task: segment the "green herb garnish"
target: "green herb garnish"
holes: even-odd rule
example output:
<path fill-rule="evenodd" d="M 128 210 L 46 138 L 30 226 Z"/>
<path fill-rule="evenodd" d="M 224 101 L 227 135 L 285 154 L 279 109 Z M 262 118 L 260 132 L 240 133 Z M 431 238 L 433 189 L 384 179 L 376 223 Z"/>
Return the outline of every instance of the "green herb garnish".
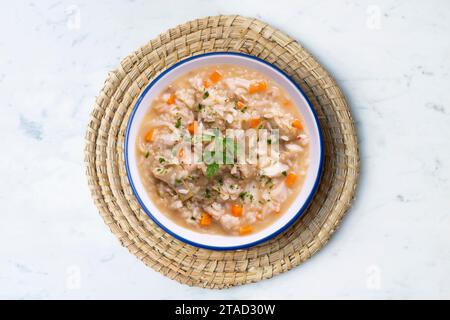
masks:
<path fill-rule="evenodd" d="M 203 110 L 205 106 L 201 104 L 198 104 L 198 111 L 199 111 Z"/>
<path fill-rule="evenodd" d="M 159 158 L 159 163 L 161 163 L 161 164 L 167 161 L 163 158 Z"/>
<path fill-rule="evenodd" d="M 206 175 L 210 178 L 214 176 L 219 170 L 219 164 L 215 163 L 214 163 L 207 165 Z"/>
<path fill-rule="evenodd" d="M 283 171 L 282 174 L 283 176 L 287 176 L 287 172 L 285 171 Z"/>
<path fill-rule="evenodd" d="M 207 99 L 209 96 L 209 92 L 207 91 L 205 91 L 203 95 L 203 99 Z"/>
<path fill-rule="evenodd" d="M 239 194 L 239 198 L 243 201 L 244 201 L 246 197 L 247 198 L 252 202 L 254 200 L 254 196 L 250 193 L 245 191 L 246 192 L 242 192 Z"/>
<path fill-rule="evenodd" d="M 149 151 L 147 151 L 144 155 L 145 158 L 148 158 L 149 156 Z"/>
<path fill-rule="evenodd" d="M 197 176 L 190 175 L 186 177 L 188 178 L 187 179 L 192 182 L 198 180 L 199 177 Z"/>
<path fill-rule="evenodd" d="M 269 186 L 269 187 L 273 186 L 273 182 L 272 178 L 264 175 L 262 177 L 261 175 L 261 180 L 264 184 L 265 186 Z"/>
<path fill-rule="evenodd" d="M 176 129 L 177 128 L 180 128 L 181 124 L 181 118 L 178 118 L 175 124 Z"/>

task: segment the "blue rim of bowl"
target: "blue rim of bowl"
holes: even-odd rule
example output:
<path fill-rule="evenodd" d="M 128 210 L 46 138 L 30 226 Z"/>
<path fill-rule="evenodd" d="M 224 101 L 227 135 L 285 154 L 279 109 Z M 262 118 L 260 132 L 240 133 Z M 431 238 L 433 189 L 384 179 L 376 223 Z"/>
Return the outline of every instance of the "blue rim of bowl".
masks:
<path fill-rule="evenodd" d="M 311 202 L 313 197 L 317 190 L 321 178 L 324 155 L 323 150 L 323 139 L 320 124 L 316 113 L 312 106 L 311 102 L 303 91 L 294 80 L 283 71 L 274 65 L 264 60 L 254 56 L 246 54 L 234 52 L 210 52 L 189 57 L 174 64 L 162 72 L 154 79 L 150 82 L 141 94 L 132 110 L 127 124 L 127 128 L 125 133 L 124 156 L 127 176 L 134 195 L 146 214 L 161 228 L 166 232 L 175 238 L 187 244 L 200 248 L 219 251 L 246 249 L 257 245 L 267 241 L 275 237 L 286 230 L 296 221 L 300 218 Z M 305 100 L 314 117 L 314 119 L 318 129 L 320 158 L 315 182 L 306 200 L 302 206 L 292 218 L 283 226 L 264 238 L 246 244 L 235 246 L 222 247 L 210 246 L 195 242 L 184 238 L 173 232 L 159 221 L 144 204 L 137 191 L 130 173 L 128 158 L 128 143 L 129 133 L 134 116 L 143 99 L 152 86 L 164 76 L 175 68 L 187 62 L 207 56 L 214 56 L 216 55 L 226 55 L 239 56 L 255 60 L 268 66 L 282 75 L 298 90 Z"/>

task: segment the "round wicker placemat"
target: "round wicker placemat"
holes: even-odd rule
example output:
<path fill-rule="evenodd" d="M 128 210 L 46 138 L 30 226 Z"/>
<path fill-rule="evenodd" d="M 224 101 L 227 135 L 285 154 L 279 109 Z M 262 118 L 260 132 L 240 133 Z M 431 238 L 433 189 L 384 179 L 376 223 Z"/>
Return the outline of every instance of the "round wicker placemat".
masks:
<path fill-rule="evenodd" d="M 237 16 L 215 16 L 196 20 L 180 25 L 163 33 L 124 59 L 116 70 L 110 73 L 94 105 L 86 135 L 85 160 L 89 184 L 93 198 L 104 221 L 124 246 L 146 264 L 161 273 L 184 284 L 210 288 L 222 288 L 254 282 L 268 278 L 291 269 L 309 258 L 327 242 L 351 204 L 355 191 L 359 170 L 359 158 L 357 140 L 353 121 L 344 97 L 334 81 L 318 62 L 294 40 L 283 33 L 256 19 Z M 274 239 L 252 248 L 234 251 L 214 251 L 196 248 L 181 242 L 168 235 L 151 220 L 140 207 L 131 190 L 124 167 L 124 134 L 130 113 L 138 97 L 152 78 L 181 59 L 197 54 L 215 51 L 230 51 L 247 53 L 266 60 L 282 69 L 296 81 L 307 95 L 317 112 L 323 133 L 325 151 L 324 168 L 318 191 L 308 209 L 292 227 Z"/>

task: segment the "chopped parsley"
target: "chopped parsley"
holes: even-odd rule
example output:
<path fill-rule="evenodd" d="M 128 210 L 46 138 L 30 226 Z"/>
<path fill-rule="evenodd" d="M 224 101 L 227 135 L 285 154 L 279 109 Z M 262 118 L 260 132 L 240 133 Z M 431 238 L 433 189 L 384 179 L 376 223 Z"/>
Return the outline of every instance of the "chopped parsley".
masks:
<path fill-rule="evenodd" d="M 206 174 L 208 178 L 210 178 L 214 176 L 219 170 L 219 164 L 215 163 L 214 163 L 207 165 L 207 167 Z"/>
<path fill-rule="evenodd" d="M 245 113 L 247 109 L 246 105 L 245 108 L 244 106 L 241 110 L 242 113 Z"/>
<path fill-rule="evenodd" d="M 190 175 L 186 177 L 188 181 L 189 180 L 191 182 L 193 182 L 199 179 L 199 177 L 197 176 Z"/>
<path fill-rule="evenodd" d="M 147 151 L 144 155 L 145 158 L 148 158 L 149 156 L 149 151 Z"/>
<path fill-rule="evenodd" d="M 245 201 L 246 198 L 250 200 L 251 201 L 255 200 L 254 199 L 254 197 L 251 193 L 244 191 L 246 192 L 242 192 L 239 194 L 239 198 L 243 201 Z"/>
<path fill-rule="evenodd" d="M 159 163 L 161 163 L 161 164 L 166 162 L 167 161 L 163 158 L 159 158 Z"/>
<path fill-rule="evenodd" d="M 202 111 L 203 110 L 205 106 L 201 104 L 198 104 L 198 111 Z"/>
<path fill-rule="evenodd" d="M 163 168 L 157 168 L 156 171 L 158 174 L 162 174 L 164 172 Z"/>
<path fill-rule="evenodd" d="M 205 91 L 203 95 L 203 99 L 207 99 L 209 96 L 209 92 L 207 91 Z"/>
<path fill-rule="evenodd" d="M 283 176 L 287 176 L 287 172 L 285 171 L 283 171 L 282 174 Z"/>
<path fill-rule="evenodd" d="M 272 140 L 271 139 L 267 139 L 267 142 L 270 146 L 272 144 Z"/>
<path fill-rule="evenodd" d="M 176 129 L 177 128 L 180 128 L 181 126 L 181 118 L 178 118 L 175 124 Z"/>
<path fill-rule="evenodd" d="M 261 180 L 264 184 L 264 185 L 269 187 L 270 188 L 274 187 L 273 186 L 273 179 L 270 177 L 263 175 L 262 177 L 261 175 Z"/>

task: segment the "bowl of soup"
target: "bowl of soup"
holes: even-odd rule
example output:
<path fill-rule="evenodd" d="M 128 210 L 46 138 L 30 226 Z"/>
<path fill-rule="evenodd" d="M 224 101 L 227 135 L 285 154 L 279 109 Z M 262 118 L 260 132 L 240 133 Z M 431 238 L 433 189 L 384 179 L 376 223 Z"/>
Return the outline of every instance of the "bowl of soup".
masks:
<path fill-rule="evenodd" d="M 253 56 L 237 53 L 222 52 L 197 55 L 181 61 L 161 73 L 144 89 L 130 115 L 125 136 L 125 165 L 130 185 L 136 198 L 148 216 L 163 229 L 177 239 L 198 247 L 216 250 L 234 250 L 250 247 L 273 238 L 293 224 L 307 208 L 319 183 L 323 159 L 322 137 L 317 117 L 309 101 L 296 83 L 277 67 Z"/>

